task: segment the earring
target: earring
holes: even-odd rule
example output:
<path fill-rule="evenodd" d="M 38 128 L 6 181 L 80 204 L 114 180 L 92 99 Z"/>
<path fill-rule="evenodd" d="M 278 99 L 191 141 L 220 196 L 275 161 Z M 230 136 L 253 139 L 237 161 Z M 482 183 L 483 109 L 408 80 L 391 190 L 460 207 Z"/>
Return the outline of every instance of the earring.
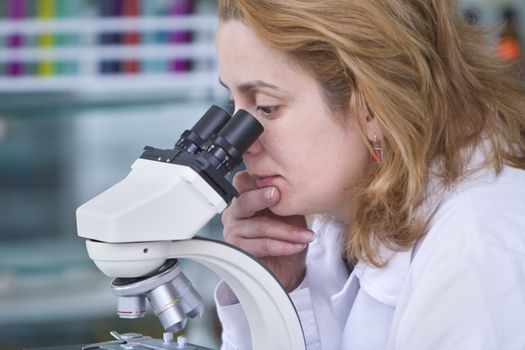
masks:
<path fill-rule="evenodd" d="M 374 134 L 373 148 L 373 152 L 372 157 L 373 155 L 373 161 L 377 163 L 382 163 L 383 161 L 383 150 L 380 142 L 377 138 L 377 136 L 378 135 Z"/>

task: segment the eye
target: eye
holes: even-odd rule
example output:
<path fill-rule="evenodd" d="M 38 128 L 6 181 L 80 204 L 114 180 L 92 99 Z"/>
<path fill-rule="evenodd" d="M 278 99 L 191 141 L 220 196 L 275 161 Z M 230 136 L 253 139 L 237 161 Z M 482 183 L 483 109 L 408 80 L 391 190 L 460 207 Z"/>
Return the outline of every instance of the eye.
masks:
<path fill-rule="evenodd" d="M 257 105 L 256 108 L 257 112 L 258 111 L 266 118 L 272 119 L 274 116 L 274 115 L 278 108 L 278 106 L 263 106 Z"/>

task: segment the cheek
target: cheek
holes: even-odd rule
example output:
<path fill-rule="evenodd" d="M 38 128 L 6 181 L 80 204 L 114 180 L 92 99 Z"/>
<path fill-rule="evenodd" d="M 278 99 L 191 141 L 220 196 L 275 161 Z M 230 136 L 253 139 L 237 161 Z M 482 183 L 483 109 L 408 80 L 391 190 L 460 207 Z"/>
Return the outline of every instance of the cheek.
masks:
<path fill-rule="evenodd" d="M 289 207 L 295 207 L 309 213 L 325 211 L 345 204 L 351 190 L 363 177 L 369 164 L 369 156 L 365 143 L 340 144 L 331 149 L 327 148 L 323 150 L 312 148 L 305 149 L 308 156 L 300 161 L 292 158 L 288 160 L 297 166 L 290 170 L 289 187 L 284 187 L 282 208 Z"/>
<path fill-rule="evenodd" d="M 326 206 L 325 202 L 333 200 L 334 187 L 333 174 L 329 175 L 323 167 L 326 165 L 317 163 L 315 154 L 305 162 L 295 157 L 291 157 L 288 159 L 281 158 L 280 160 L 287 162 L 283 177 L 274 183 L 280 192 L 281 196 L 280 201 L 271 210 L 274 214 L 286 216 L 289 215 L 301 215 L 317 213 L 322 211 Z"/>

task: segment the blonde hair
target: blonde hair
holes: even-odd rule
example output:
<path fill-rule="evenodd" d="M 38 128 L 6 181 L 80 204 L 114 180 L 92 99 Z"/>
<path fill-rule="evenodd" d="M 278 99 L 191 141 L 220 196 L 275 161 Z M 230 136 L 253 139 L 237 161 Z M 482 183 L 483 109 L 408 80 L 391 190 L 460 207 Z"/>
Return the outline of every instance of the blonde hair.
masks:
<path fill-rule="evenodd" d="M 384 133 L 383 147 L 386 157 L 379 166 L 370 168 L 372 173 L 357 191 L 349 217 L 351 225 L 346 250 L 348 259 L 361 259 L 380 267 L 385 263 L 379 256 L 376 242 L 398 251 L 410 248 L 425 232 L 422 218 L 417 217 L 416 210 L 422 202 L 433 164 L 439 164 L 436 174 L 445 186 L 451 186 L 467 173 L 467 155 L 487 137 L 491 150 L 487 163 L 499 173 L 505 164 L 525 169 L 525 90 L 513 76 L 516 69 L 494 58 L 484 45 L 486 33 L 462 21 L 454 1 L 448 0 L 233 0 L 220 0 L 218 9 L 221 20 L 241 20 L 267 44 L 287 53 L 316 77 L 328 106 L 333 110 L 345 111 L 354 110 L 360 101 L 366 104 L 372 117 L 376 119 Z"/>

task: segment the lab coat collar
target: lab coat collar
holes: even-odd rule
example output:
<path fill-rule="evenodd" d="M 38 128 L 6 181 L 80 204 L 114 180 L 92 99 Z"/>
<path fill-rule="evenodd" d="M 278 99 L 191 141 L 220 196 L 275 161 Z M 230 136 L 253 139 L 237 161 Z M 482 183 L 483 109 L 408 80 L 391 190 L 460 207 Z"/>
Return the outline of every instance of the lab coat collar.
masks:
<path fill-rule="evenodd" d="M 411 262 L 424 238 L 423 238 L 410 248 L 404 251 L 395 252 L 385 248 L 381 250 L 381 257 L 386 258 L 388 265 L 382 268 L 377 268 L 360 261 L 355 266 L 349 278 L 340 292 L 331 297 L 334 310 L 340 321 L 349 314 L 352 303 L 348 303 L 348 300 L 354 300 L 360 287 L 371 297 L 382 303 L 395 307 L 397 303 L 409 271 Z M 425 200 L 418 209 L 418 215 L 427 219 L 429 224 L 444 199 L 446 199 L 449 193 L 446 187 L 442 183 L 439 177 L 431 172 L 425 195 Z M 471 154 L 471 158 L 466 160 L 474 171 L 486 158 L 487 144 L 485 142 Z M 476 172 L 470 175 L 475 176 Z"/>
<path fill-rule="evenodd" d="M 424 239 L 424 236 L 408 249 L 403 251 L 392 251 L 381 245 L 380 256 L 384 261 L 388 261 L 387 265 L 381 268 L 377 268 L 360 261 L 356 265 L 350 279 L 353 277 L 358 279 L 360 286 L 368 295 L 382 303 L 395 307 L 402 289 L 405 283 L 405 279 L 409 271 L 410 265 L 420 245 Z M 431 175 L 426 190 L 424 202 L 417 209 L 416 215 L 428 221 L 424 225 L 429 227 L 434 215 L 439 208 L 442 202 L 446 197 L 446 192 L 439 178 Z"/>
<path fill-rule="evenodd" d="M 393 252 L 384 248 L 380 255 L 385 258 L 390 258 L 388 265 L 383 268 L 376 268 L 359 261 L 341 290 L 330 298 L 336 314 L 347 315 L 350 310 L 342 310 L 345 305 L 349 305 L 348 300 L 353 300 L 359 288 L 362 288 L 372 297 L 383 303 L 395 306 L 411 261 L 412 249 L 400 252 Z M 320 242 L 316 244 L 320 244 L 327 240 L 333 240 L 334 247 L 339 245 L 337 243 L 341 238 L 342 227 L 332 219 L 320 216 L 315 218 L 312 228 L 321 232 Z"/>
<path fill-rule="evenodd" d="M 332 296 L 331 301 L 333 311 L 340 324 L 344 324 L 351 310 L 353 303 L 360 288 L 371 297 L 384 304 L 395 307 L 402 289 L 411 261 L 412 249 L 406 251 L 393 253 L 387 267 L 377 269 L 360 261 L 356 266 L 340 292 Z"/>
<path fill-rule="evenodd" d="M 396 306 L 398 298 L 405 281 L 411 261 L 412 253 L 412 248 L 406 251 L 396 252 L 389 252 L 390 258 L 386 267 L 380 268 L 365 264 L 364 262 L 359 262 L 354 269 L 353 274 L 359 281 L 360 286 L 368 295 L 382 303 L 392 306 Z"/>
<path fill-rule="evenodd" d="M 359 280 L 360 285 L 363 290 L 373 298 L 385 304 L 395 307 L 405 281 L 411 263 L 424 237 L 423 237 L 408 249 L 403 251 L 392 251 L 381 245 L 380 256 L 383 261 L 388 261 L 387 265 L 381 268 L 377 268 L 360 261 L 356 265 L 351 277 L 355 275 Z M 438 177 L 431 176 L 426 189 L 425 198 L 424 202 L 418 207 L 416 215 L 428 221 L 424 225 L 429 227 L 434 215 L 439 208 L 446 195 L 444 188 Z"/>

